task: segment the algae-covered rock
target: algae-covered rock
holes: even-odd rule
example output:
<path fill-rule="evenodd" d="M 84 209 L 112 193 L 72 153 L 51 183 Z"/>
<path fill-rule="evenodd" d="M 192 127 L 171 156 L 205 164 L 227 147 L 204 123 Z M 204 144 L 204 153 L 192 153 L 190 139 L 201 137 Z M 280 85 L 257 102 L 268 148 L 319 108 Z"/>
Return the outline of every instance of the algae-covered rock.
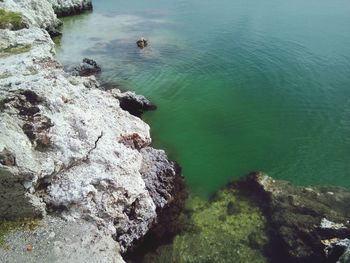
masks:
<path fill-rule="evenodd" d="M 245 190 L 250 190 L 252 194 L 259 196 L 261 201 L 262 207 L 267 216 L 270 225 L 271 233 L 275 241 L 272 245 L 277 249 L 281 249 L 283 262 L 336 262 L 339 257 L 347 246 L 349 246 L 350 230 L 349 217 L 350 219 L 350 191 L 346 189 L 338 187 L 301 187 L 295 186 L 286 181 L 276 180 L 260 172 L 258 173 L 252 173 L 242 185 Z"/>
<path fill-rule="evenodd" d="M 177 235 L 171 245 L 165 245 L 158 248 L 156 252 L 146 255 L 144 262 L 160 262 L 164 263 L 171 262 L 181 263 L 226 262 L 249 262 L 256 263 L 268 262 L 262 251 L 268 243 L 268 239 L 266 229 L 266 221 L 261 211 L 255 202 L 244 195 L 232 187 L 229 187 L 217 193 L 215 197 L 210 201 L 206 201 L 197 197 L 188 199 L 186 210 L 183 215 L 184 230 L 181 234 Z"/>
<path fill-rule="evenodd" d="M 5 29 L 18 30 L 26 27 L 27 26 L 23 20 L 22 16 L 21 14 L 17 12 L 7 11 L 1 8 L 0 9 L 0 29 Z"/>

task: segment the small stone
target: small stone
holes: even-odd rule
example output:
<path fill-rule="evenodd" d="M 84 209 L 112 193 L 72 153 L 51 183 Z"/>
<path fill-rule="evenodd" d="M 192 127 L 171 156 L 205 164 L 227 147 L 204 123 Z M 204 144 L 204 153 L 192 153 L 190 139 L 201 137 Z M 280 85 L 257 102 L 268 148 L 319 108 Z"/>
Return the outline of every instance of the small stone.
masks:
<path fill-rule="evenodd" d="M 27 245 L 26 248 L 27 251 L 32 251 L 33 250 L 33 246 L 31 245 Z"/>

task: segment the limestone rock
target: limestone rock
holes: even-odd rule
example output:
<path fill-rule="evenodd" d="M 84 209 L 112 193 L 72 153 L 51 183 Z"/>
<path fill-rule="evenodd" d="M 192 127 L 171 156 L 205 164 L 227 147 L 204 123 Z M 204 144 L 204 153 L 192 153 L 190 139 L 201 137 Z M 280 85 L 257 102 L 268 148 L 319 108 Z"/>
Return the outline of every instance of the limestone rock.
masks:
<path fill-rule="evenodd" d="M 38 1 L 34 0 L 5 0 L 2 2 L 0 2 L 0 8 L 11 11 L 20 13 L 24 18 L 25 22 L 30 26 L 37 26 L 42 28 L 46 28 L 57 27 L 60 23 L 52 7 L 51 3 L 47 0 Z"/>
<path fill-rule="evenodd" d="M 160 209 L 171 203 L 173 198 L 168 195 L 173 191 L 170 184 L 180 175 L 174 170 L 173 163 L 166 160 L 166 155 L 162 151 L 160 159 L 147 158 L 147 169 L 145 169 L 145 154 L 142 150 L 151 144 L 150 127 L 141 120 L 121 108 L 120 103 L 111 93 L 101 90 L 94 76 L 82 77 L 72 75 L 64 71 L 62 66 L 54 58 L 54 45 L 46 29 L 59 24 L 54 10 L 62 6 L 66 8 L 81 4 L 78 10 L 91 1 L 78 0 L 55 1 L 54 8 L 48 0 L 39 1 L 29 0 L 4 0 L 0 5 L 8 9 L 22 12 L 28 22 L 29 28 L 13 31 L 8 29 L 0 30 L 0 48 L 7 51 L 1 53 L 0 68 L 0 147 L 2 154 L 0 168 L 0 188 L 1 196 L 0 217 L 11 219 L 18 217 L 46 217 L 51 214 L 72 222 L 88 222 L 119 242 L 121 252 L 124 252 L 153 227 Z M 168 169 L 162 176 L 155 176 L 153 166 Z M 152 184 L 159 187 L 159 195 L 152 190 Z M 167 178 L 167 182 L 152 182 L 149 180 L 161 180 Z"/>
<path fill-rule="evenodd" d="M 95 262 L 106 263 L 122 263 L 124 262 L 120 255 L 118 255 L 119 247 L 117 243 L 106 232 L 98 230 L 93 224 L 85 222 L 68 222 L 59 218 L 49 216 L 37 223 L 35 227 L 31 227 L 31 229 L 23 229 L 17 228 L 10 232 L 6 237 L 6 245 L 0 246 L 0 261 L 3 263 L 18 263 L 22 262 L 33 263 L 43 262 L 58 263 L 64 262 L 77 263 Z M 27 245 L 32 249 L 27 251 Z"/>
<path fill-rule="evenodd" d="M 50 2 L 54 10 L 58 17 L 73 15 L 74 15 L 78 14 L 84 11 L 91 10 L 93 9 L 92 2 L 91 0 L 46 0 Z"/>

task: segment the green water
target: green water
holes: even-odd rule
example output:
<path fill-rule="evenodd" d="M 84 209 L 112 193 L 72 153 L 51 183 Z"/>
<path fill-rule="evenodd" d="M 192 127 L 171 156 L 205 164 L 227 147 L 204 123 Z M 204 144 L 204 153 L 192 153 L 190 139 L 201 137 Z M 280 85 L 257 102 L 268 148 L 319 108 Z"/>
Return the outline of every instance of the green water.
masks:
<path fill-rule="evenodd" d="M 299 185 L 334 184 L 350 188 L 350 2 L 346 0 L 272 0 L 268 1 L 250 0 L 151 0 L 143 1 L 95 0 L 93 13 L 64 19 L 63 37 L 57 49 L 57 58 L 65 64 L 77 64 L 84 57 L 93 58 L 103 66 L 103 73 L 100 78 L 117 83 L 123 88 L 130 89 L 147 96 L 159 107 L 156 112 L 148 113 L 143 117 L 151 126 L 155 146 L 166 149 L 172 158 L 177 160 L 183 168 L 183 173 L 190 188 L 193 193 L 206 196 L 219 188 L 232 178 L 238 178 L 253 170 L 262 170 L 277 178 L 287 179 Z M 138 50 L 134 42 L 141 36 L 148 38 L 151 46 L 143 50 Z"/>

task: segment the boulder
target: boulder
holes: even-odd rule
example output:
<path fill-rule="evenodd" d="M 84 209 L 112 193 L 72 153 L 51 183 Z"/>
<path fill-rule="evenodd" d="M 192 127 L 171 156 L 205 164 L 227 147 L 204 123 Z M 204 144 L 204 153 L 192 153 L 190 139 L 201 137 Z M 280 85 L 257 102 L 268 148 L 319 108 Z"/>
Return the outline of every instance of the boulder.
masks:
<path fill-rule="evenodd" d="M 136 43 L 139 48 L 142 49 L 148 46 L 148 40 L 143 37 L 141 37 Z"/>

